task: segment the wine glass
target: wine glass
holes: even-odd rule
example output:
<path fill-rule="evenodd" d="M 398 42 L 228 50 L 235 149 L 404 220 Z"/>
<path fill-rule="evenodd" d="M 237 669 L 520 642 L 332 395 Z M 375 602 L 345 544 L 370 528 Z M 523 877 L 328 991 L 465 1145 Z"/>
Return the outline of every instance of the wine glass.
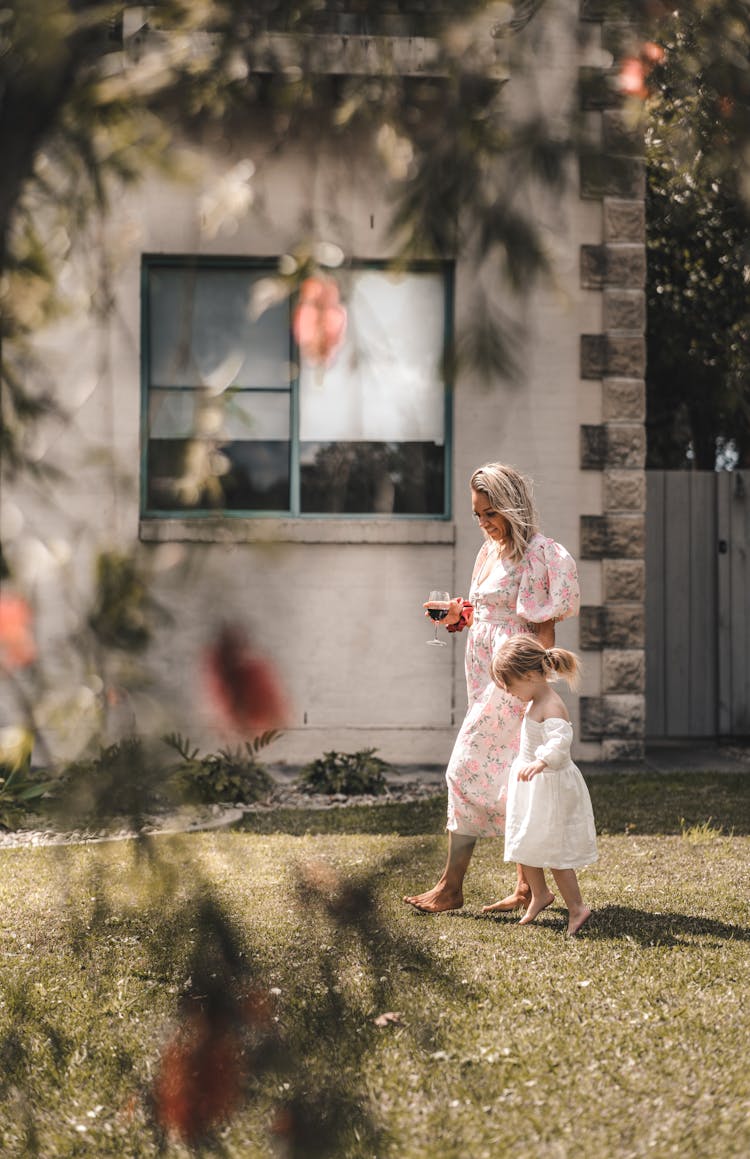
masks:
<path fill-rule="evenodd" d="M 446 642 L 437 639 L 437 633 L 438 622 L 446 618 L 449 610 L 450 598 L 450 593 L 446 591 L 435 590 L 430 592 L 426 604 L 428 613 L 431 619 L 435 621 L 434 638 L 428 640 L 426 643 L 432 646 L 447 646 Z"/>

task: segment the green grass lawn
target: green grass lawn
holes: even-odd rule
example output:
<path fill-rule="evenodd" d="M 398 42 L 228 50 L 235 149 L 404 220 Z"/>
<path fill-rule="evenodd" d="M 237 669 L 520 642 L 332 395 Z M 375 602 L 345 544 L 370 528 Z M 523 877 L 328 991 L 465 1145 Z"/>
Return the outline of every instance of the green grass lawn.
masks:
<path fill-rule="evenodd" d="M 750 916 L 750 794 L 742 777 L 596 778 L 590 784 L 600 832 L 600 861 L 581 875 L 583 894 L 597 912 L 579 940 L 564 938 L 565 911 L 552 906 L 532 927 L 521 928 L 514 917 L 482 918 L 480 905 L 499 896 L 514 877 L 496 841 L 479 843 L 462 911 L 429 918 L 401 904 L 401 895 L 432 883 L 444 860 L 444 801 L 251 816 L 241 832 L 92 845 L 9 850 L 0 853 L 0 1155 L 5 1156 L 188 1156 L 187 1146 L 155 1130 L 153 1098 L 162 1050 L 188 1012 L 224 993 L 240 996 L 246 1024 L 242 1096 L 234 1115 L 197 1149 L 238 1159 L 280 1155 L 471 1159 L 597 1159 L 674 1156 L 719 1159 L 750 1154 L 750 1080 L 747 1067 Z M 207 1084 L 226 1089 L 226 1074 L 213 1054 L 207 1067 L 190 1057 Z M 399 1017 L 379 1027 L 374 1019 L 388 1011 Z"/>

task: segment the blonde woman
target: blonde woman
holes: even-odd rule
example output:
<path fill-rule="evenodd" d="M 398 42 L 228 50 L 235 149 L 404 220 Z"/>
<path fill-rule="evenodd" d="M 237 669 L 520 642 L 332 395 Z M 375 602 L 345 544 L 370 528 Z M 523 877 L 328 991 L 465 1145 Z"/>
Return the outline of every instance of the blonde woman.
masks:
<path fill-rule="evenodd" d="M 554 646 L 556 622 L 577 614 L 580 603 L 575 562 L 563 546 L 539 533 L 531 483 L 511 466 L 491 462 L 475 471 L 470 479 L 472 512 L 485 537 L 474 564 L 469 599 L 471 610 L 465 610 L 463 598 L 455 598 L 443 624 L 450 631 L 469 629 L 465 656 L 468 708 L 445 773 L 449 792 L 447 825 L 449 844 L 446 866 L 435 886 L 403 900 L 423 912 L 442 912 L 463 906 L 463 881 L 478 837 L 502 837 L 505 823 L 505 801 L 510 767 L 518 751 L 524 705 L 494 683 L 491 673 L 492 658 L 507 639 L 522 633 L 532 633 L 546 647 Z M 530 897 L 529 887 L 519 866 L 516 890 L 484 911 L 491 912 L 526 907 Z"/>

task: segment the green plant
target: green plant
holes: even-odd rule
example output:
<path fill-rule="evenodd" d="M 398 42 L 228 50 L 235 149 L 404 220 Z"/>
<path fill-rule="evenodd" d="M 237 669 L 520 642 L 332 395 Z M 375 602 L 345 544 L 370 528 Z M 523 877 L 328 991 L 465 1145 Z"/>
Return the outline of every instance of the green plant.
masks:
<path fill-rule="evenodd" d="M 128 817 L 138 823 L 146 811 L 163 806 L 168 796 L 163 760 L 141 737 L 131 736 L 99 749 L 98 753 L 69 763 L 63 769 L 53 801 L 53 807 L 61 824 L 78 824 L 81 820 L 104 822 L 115 817 Z"/>
<path fill-rule="evenodd" d="M 268 795 L 273 786 L 273 780 L 265 767 L 257 758 L 259 752 L 270 744 L 280 734 L 275 730 L 270 730 L 235 749 L 224 748 L 215 753 L 201 755 L 198 747 L 194 748 L 191 741 L 177 733 L 168 734 L 161 739 L 181 756 L 182 762 L 172 770 L 173 779 L 185 799 L 199 803 L 252 802 Z"/>
<path fill-rule="evenodd" d="M 684 817 L 680 817 L 681 836 L 691 844 L 697 845 L 710 843 L 723 834 L 723 826 L 712 824 L 714 818 L 710 817 L 705 821 L 689 825 Z"/>
<path fill-rule="evenodd" d="M 393 767 L 375 754 L 376 750 L 371 748 L 351 753 L 326 752 L 322 757 L 311 762 L 302 769 L 299 780 L 300 789 L 307 793 L 355 795 L 366 794 L 381 795 L 387 791 L 385 772 Z"/>
<path fill-rule="evenodd" d="M 17 827 L 19 823 L 32 808 L 34 802 L 39 801 L 51 788 L 54 782 L 44 779 L 44 771 L 32 771 L 28 755 L 22 763 L 12 766 L 5 762 L 0 762 L 0 828 L 11 829 Z"/>

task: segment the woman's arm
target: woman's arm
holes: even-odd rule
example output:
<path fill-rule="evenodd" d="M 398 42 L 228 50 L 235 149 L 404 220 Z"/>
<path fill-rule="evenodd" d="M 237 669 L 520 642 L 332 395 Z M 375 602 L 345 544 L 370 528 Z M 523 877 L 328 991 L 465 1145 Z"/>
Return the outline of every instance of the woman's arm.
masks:
<path fill-rule="evenodd" d="M 530 623 L 529 626 L 532 632 L 546 649 L 554 646 L 555 642 L 555 619 L 539 623 Z"/>

